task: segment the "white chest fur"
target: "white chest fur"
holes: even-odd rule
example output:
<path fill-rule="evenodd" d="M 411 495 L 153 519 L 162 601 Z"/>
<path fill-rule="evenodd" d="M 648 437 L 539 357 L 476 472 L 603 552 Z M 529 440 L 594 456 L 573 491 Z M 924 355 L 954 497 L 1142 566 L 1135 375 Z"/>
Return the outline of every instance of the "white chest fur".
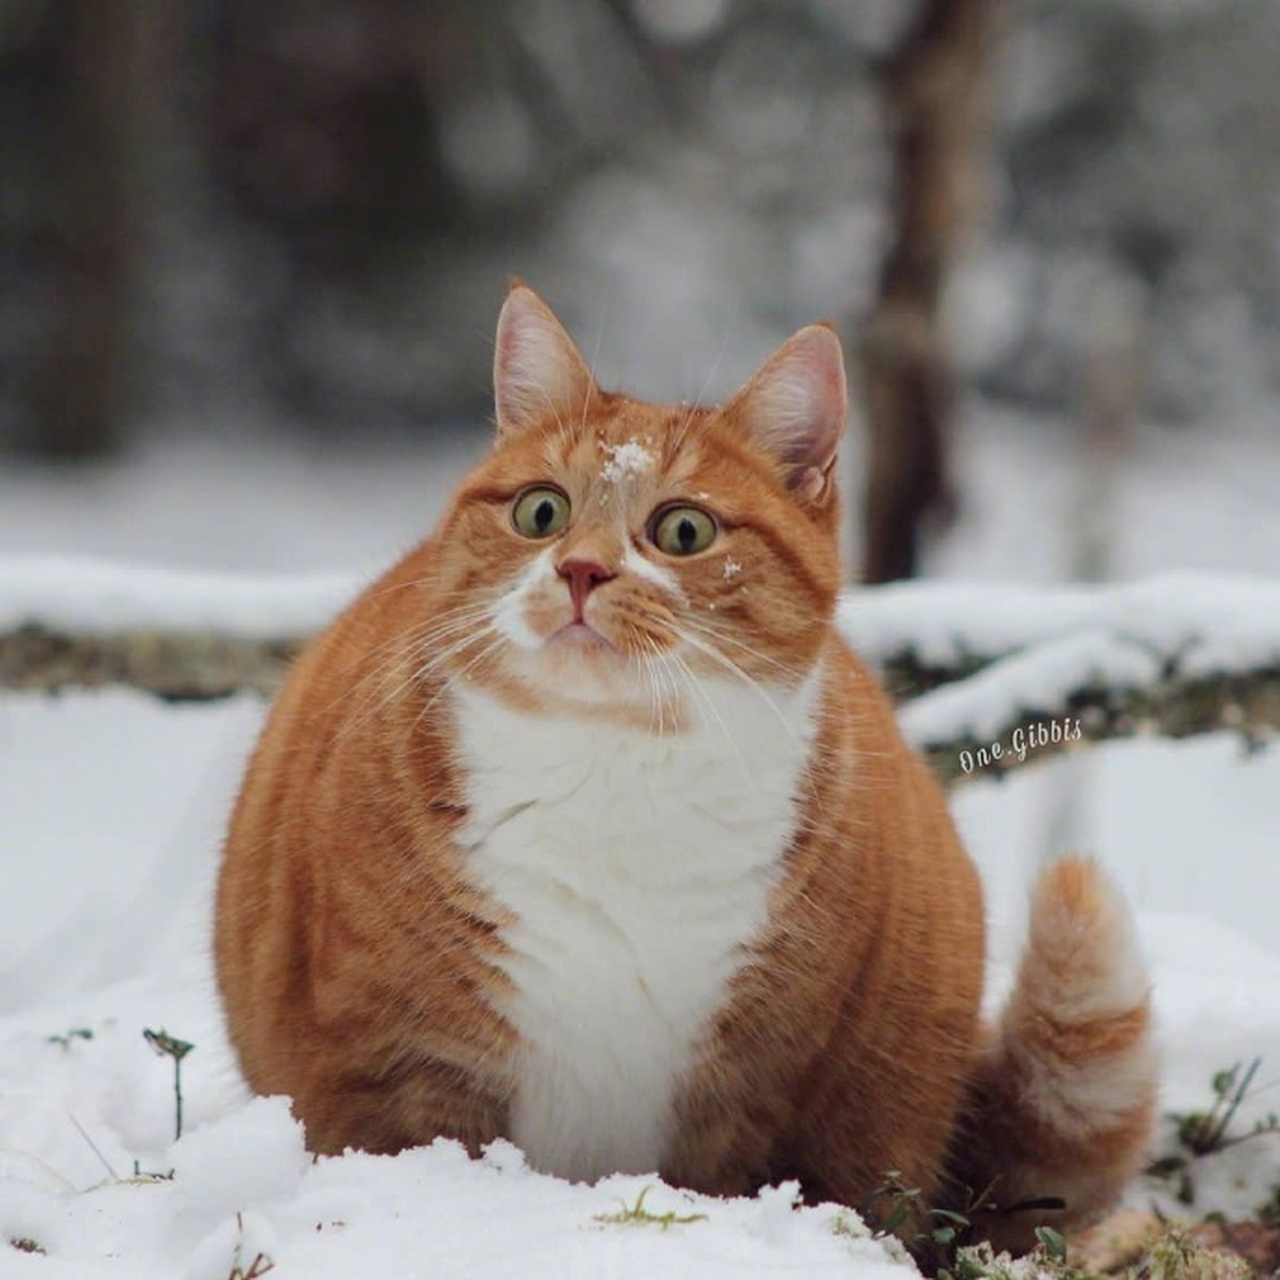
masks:
<path fill-rule="evenodd" d="M 672 1106 L 680 1076 L 692 1064 L 708 1019 L 725 1002 L 727 985 L 744 958 L 743 947 L 759 932 L 796 820 L 795 795 L 812 740 L 813 683 L 791 694 L 708 682 L 707 726 L 666 738 L 617 727 L 516 713 L 471 690 L 456 695 L 461 751 L 468 770 L 470 816 L 462 837 L 471 871 L 516 917 L 504 936 L 515 995 L 503 1010 L 522 1037 L 511 1116 L 511 1136 L 537 1168 L 586 1181 L 615 1171 L 652 1172 L 660 1167 L 671 1137 Z"/>

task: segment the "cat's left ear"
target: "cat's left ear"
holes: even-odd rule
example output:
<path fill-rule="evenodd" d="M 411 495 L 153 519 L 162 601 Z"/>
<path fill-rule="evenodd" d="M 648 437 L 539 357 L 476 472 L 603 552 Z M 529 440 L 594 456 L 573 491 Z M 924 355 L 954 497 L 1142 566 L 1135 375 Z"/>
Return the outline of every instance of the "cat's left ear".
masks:
<path fill-rule="evenodd" d="M 509 437 L 550 417 L 562 421 L 579 416 L 594 384 L 591 374 L 564 328 L 550 309 L 532 289 L 518 281 L 513 281 L 498 320 L 494 361 L 495 412 L 499 438 Z"/>
<path fill-rule="evenodd" d="M 785 342 L 756 372 L 724 407 L 723 414 L 749 437 L 751 443 L 782 465 L 786 473 L 788 486 L 801 500 L 817 502 L 831 493 L 831 477 L 847 411 L 847 391 L 843 355 L 838 337 L 830 326 L 821 324 L 805 327 Z"/>

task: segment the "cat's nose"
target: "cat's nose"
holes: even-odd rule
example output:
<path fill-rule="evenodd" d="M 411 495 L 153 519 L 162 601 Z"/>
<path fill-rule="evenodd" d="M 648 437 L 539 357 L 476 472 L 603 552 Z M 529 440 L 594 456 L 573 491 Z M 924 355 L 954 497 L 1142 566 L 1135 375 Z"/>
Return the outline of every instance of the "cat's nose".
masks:
<path fill-rule="evenodd" d="M 581 620 L 584 606 L 588 595 L 596 586 L 617 576 L 615 572 L 596 561 L 582 558 L 569 558 L 557 565 L 557 572 L 567 581 L 577 620 Z"/>

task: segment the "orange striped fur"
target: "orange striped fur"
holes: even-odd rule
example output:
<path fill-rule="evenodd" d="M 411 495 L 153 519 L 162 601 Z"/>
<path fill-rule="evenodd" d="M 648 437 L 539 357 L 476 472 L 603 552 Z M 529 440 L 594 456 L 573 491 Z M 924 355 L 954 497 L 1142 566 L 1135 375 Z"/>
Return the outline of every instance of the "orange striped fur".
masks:
<path fill-rule="evenodd" d="M 997 1030 L 979 1028 L 984 943 L 981 889 L 935 780 L 899 735 L 890 702 L 832 625 L 840 581 L 833 461 L 846 410 L 842 354 L 829 328 L 802 329 L 722 408 L 653 405 L 599 390 L 555 316 L 519 284 L 502 310 L 495 359 L 497 445 L 460 487 L 434 534 L 372 585 L 302 656 L 277 701 L 249 765 L 227 837 L 217 896 L 216 965 L 231 1036 L 251 1087 L 291 1095 L 313 1151 L 395 1151 L 445 1134 L 477 1149 L 501 1135 L 521 1143 L 535 1166 L 582 1179 L 625 1168 L 717 1194 L 747 1192 L 770 1180 L 798 1176 L 807 1194 L 865 1208 L 888 1171 L 950 1203 L 964 1202 L 963 1185 L 988 1188 L 997 1202 L 1062 1195 L 1068 1221 L 1105 1205 L 1142 1156 L 1153 1105 L 1146 984 L 1122 905 L 1090 863 L 1064 862 L 1040 879 L 1021 978 Z M 1024 1247 L 1031 1216 L 992 1214 L 982 1224 L 999 1241 Z"/>

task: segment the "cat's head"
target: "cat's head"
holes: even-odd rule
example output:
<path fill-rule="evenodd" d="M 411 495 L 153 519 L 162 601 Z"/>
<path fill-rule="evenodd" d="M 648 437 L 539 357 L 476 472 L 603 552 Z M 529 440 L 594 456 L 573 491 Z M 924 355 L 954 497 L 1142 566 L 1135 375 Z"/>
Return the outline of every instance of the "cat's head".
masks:
<path fill-rule="evenodd" d="M 465 482 L 437 534 L 436 586 L 442 593 L 442 643 L 452 677 L 484 685 L 511 703 L 629 720 L 665 730 L 698 719 L 706 681 L 794 689 L 809 675 L 830 632 L 839 579 L 834 462 L 847 407 L 842 353 L 834 331 L 822 325 L 804 328 L 783 344 L 727 403 L 715 408 L 650 404 L 600 390 L 568 335 L 543 301 L 519 283 L 509 293 L 498 324 L 494 367 L 497 437 L 494 451 Z"/>

